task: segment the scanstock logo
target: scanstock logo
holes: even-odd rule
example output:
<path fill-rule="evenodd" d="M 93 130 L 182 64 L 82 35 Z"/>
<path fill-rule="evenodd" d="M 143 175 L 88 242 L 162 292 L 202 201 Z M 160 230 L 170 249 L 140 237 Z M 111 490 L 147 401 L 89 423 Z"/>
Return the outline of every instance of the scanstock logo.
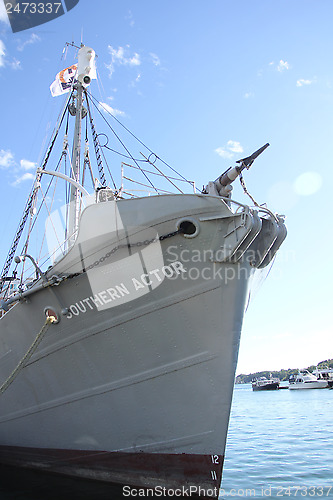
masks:
<path fill-rule="evenodd" d="M 47 243 L 55 273 L 61 272 L 65 269 L 73 276 L 84 274 L 88 281 L 89 286 L 81 281 L 80 287 L 74 286 L 72 297 L 73 303 L 66 306 L 67 311 L 66 318 L 69 320 L 97 310 L 98 312 L 134 301 L 155 290 L 164 283 L 170 280 L 175 280 L 187 271 L 180 261 L 175 261 L 165 265 L 161 242 L 161 238 L 154 227 L 146 227 L 135 224 L 131 227 L 122 221 L 121 213 L 123 208 L 114 200 L 110 200 L 106 203 L 95 203 L 95 195 L 82 196 L 82 203 L 86 208 L 81 217 L 80 227 L 74 243 L 66 250 L 60 243 L 67 234 L 66 227 L 67 215 L 73 211 L 75 202 L 63 206 L 51 213 L 47 219 L 45 226 Z M 94 206 L 94 210 L 89 209 L 90 204 Z"/>
<path fill-rule="evenodd" d="M 75 7 L 79 2 L 79 0 L 45 0 L 27 1 L 13 0 L 9 1 L 5 0 L 0 0 L 4 3 L 11 27 L 14 33 L 22 31 L 46 23 L 63 15 Z"/>

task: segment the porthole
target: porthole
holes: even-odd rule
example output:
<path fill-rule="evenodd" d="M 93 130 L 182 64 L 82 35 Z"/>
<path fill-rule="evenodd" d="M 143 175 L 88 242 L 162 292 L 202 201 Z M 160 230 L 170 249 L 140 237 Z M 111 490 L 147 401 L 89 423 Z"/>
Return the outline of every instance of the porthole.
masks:
<path fill-rule="evenodd" d="M 177 230 L 181 230 L 185 238 L 192 238 L 196 237 L 199 233 L 200 228 L 198 223 L 195 219 L 191 218 L 182 218 L 176 223 Z"/>

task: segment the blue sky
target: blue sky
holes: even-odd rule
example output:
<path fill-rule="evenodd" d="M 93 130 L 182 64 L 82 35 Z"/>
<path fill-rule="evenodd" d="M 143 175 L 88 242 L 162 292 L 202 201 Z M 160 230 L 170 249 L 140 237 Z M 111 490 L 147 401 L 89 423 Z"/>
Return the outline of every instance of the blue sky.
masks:
<path fill-rule="evenodd" d="M 62 97 L 52 98 L 48 89 L 57 72 L 74 62 L 74 51 L 69 48 L 66 59 L 61 59 L 65 43 L 73 40 L 78 44 L 82 41 L 96 50 L 99 81 L 91 89 L 98 99 L 110 106 L 121 120 L 162 158 L 200 187 L 215 178 L 238 159 L 251 153 L 267 142 L 271 145 L 255 163 L 245 177 L 248 188 L 259 203 L 267 202 L 270 209 L 285 214 L 289 233 L 269 277 L 258 292 L 246 314 L 241 344 L 237 373 L 305 366 L 333 357 L 331 289 L 332 273 L 330 254 L 332 243 L 331 201 L 332 196 L 333 80 L 333 41 L 331 25 L 333 6 L 331 0 L 253 0 L 176 0 L 124 0 L 116 2 L 108 0 L 80 0 L 78 6 L 62 17 L 36 28 L 14 34 L 7 23 L 5 13 L 0 9 L 0 90 L 1 127 L 0 144 L 0 191 L 2 211 L 0 258 L 4 261 L 31 187 L 35 166 L 41 160 L 46 140 L 63 101 Z M 247 199 L 237 182 L 233 196 L 241 202 Z"/>

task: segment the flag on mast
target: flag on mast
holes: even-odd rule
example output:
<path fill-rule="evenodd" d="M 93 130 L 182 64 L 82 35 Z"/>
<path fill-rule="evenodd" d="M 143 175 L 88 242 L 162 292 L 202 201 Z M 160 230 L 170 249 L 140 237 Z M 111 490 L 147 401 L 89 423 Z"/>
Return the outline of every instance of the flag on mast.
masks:
<path fill-rule="evenodd" d="M 77 64 L 75 64 L 59 72 L 56 76 L 55 81 L 51 84 L 50 89 L 51 93 L 53 97 L 61 95 L 69 92 L 73 84 L 76 80 L 77 68 Z"/>

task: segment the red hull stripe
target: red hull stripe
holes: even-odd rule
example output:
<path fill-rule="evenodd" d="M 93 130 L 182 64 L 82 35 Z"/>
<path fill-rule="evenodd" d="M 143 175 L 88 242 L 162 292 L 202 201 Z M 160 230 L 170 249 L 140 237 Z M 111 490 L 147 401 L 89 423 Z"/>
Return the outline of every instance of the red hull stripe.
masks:
<path fill-rule="evenodd" d="M 192 488 L 192 492 L 201 490 L 201 498 L 208 490 L 210 498 L 217 498 L 222 474 L 223 456 L 219 455 L 179 454 L 141 453 L 131 453 L 79 450 L 52 449 L 0 446 L 0 463 L 12 465 L 58 473 L 71 476 L 110 482 L 137 488 L 153 488 L 160 487 L 168 489 Z"/>

